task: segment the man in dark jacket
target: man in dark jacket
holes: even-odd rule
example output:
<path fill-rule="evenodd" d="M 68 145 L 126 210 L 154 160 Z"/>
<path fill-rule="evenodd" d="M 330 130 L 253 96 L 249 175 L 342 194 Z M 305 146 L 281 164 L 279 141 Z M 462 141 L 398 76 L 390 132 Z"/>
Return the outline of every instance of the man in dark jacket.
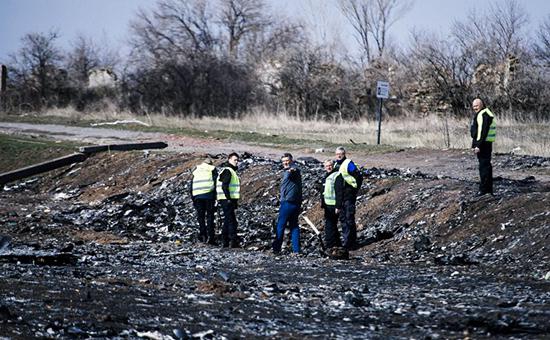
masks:
<path fill-rule="evenodd" d="M 199 225 L 199 242 L 207 242 L 215 246 L 216 243 L 215 239 L 214 218 L 215 209 L 214 205 L 216 197 L 215 183 L 217 176 L 216 168 L 212 164 L 212 160 L 208 158 L 198 165 L 192 173 L 193 177 L 191 185 L 192 199 L 194 207 L 196 211 Z"/>
<path fill-rule="evenodd" d="M 488 108 L 485 108 L 481 99 L 477 98 L 473 101 L 472 106 L 474 113 L 471 125 L 472 149 L 477 156 L 479 163 L 480 185 L 478 195 L 493 194 L 493 183 L 491 159 L 492 149 L 492 145 L 495 140 L 496 134 L 496 127 L 494 115 Z"/>
<path fill-rule="evenodd" d="M 287 224 L 291 233 L 292 249 L 294 253 L 300 253 L 300 233 L 298 221 L 302 199 L 302 183 L 300 169 L 294 164 L 291 153 L 285 153 L 281 159 L 283 166 L 283 171 L 280 192 L 280 206 L 275 239 L 273 243 L 273 251 L 276 253 L 280 252 L 283 240 L 284 232 Z"/>
<path fill-rule="evenodd" d="M 237 173 L 239 158 L 238 154 L 232 153 L 228 155 L 228 161 L 223 164 L 216 185 L 217 200 L 222 208 L 224 217 L 224 222 L 222 232 L 222 237 L 223 247 L 239 248 L 240 247 L 237 236 L 237 229 L 238 225 L 235 212 L 238 206 L 238 201 L 240 197 L 240 180 Z"/>
<path fill-rule="evenodd" d="M 336 200 L 335 211 L 339 216 L 339 220 L 342 225 L 343 247 L 349 250 L 357 249 L 357 230 L 355 220 L 356 202 L 356 198 L 362 183 L 362 176 L 360 170 L 351 160 L 346 157 L 346 150 L 341 146 L 336 149 L 336 164 L 335 168 L 339 171 L 340 175 L 335 179 L 335 190 Z"/>

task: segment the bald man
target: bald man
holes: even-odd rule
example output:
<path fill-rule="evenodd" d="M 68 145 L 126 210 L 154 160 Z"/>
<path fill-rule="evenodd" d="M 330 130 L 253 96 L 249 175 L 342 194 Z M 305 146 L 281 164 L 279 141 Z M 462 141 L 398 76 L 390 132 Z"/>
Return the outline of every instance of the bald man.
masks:
<path fill-rule="evenodd" d="M 471 125 L 472 149 L 474 153 L 477 157 L 479 162 L 479 166 L 480 182 L 478 196 L 489 194 L 493 195 L 493 183 L 491 159 L 492 150 L 492 146 L 495 140 L 496 134 L 496 127 L 494 115 L 488 108 L 485 108 L 483 101 L 477 97 L 472 103 L 472 107 L 474 112 Z"/>

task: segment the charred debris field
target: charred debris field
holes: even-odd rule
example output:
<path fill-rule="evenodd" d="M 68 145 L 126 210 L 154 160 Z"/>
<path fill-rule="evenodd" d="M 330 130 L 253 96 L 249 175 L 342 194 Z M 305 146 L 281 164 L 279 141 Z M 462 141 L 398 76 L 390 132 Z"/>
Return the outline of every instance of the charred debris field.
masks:
<path fill-rule="evenodd" d="M 547 338 L 550 334 L 550 184 L 529 176 L 522 180 L 495 177 L 496 196 L 476 197 L 477 182 L 394 169 L 364 168 L 365 179 L 357 204 L 358 237 L 361 247 L 350 254 L 349 260 L 336 260 L 325 256 L 318 238 L 301 218 L 303 255 L 291 256 L 287 250 L 276 256 L 269 251 L 278 210 L 279 162 L 246 154 L 241 165 L 242 199 L 237 211 L 242 249 L 224 249 L 199 243 L 189 188 L 191 170 L 205 155 L 156 152 L 99 153 L 81 163 L 4 186 L 0 196 L 0 337 L 17 339 L 38 338 L 139 338 L 162 339 L 197 338 L 439 338 Z M 303 214 L 322 230 L 323 215 L 319 202 L 319 189 L 323 175 L 322 164 L 314 158 L 298 159 L 303 174 L 304 194 Z M 549 159 L 509 156 L 500 158 L 494 167 L 550 166 Z M 222 163 L 225 155 L 217 155 L 216 164 Z"/>

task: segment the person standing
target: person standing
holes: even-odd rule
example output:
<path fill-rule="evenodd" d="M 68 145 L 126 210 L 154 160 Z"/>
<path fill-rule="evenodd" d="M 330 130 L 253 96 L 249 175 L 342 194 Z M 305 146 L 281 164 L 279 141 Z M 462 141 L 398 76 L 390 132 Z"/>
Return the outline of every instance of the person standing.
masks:
<path fill-rule="evenodd" d="M 330 159 L 324 162 L 324 168 L 326 172 L 321 198 L 321 206 L 324 210 L 325 226 L 325 245 L 327 249 L 329 249 L 342 246 L 338 229 L 338 215 L 336 212 L 336 197 L 335 186 L 336 178 L 341 174 L 335 170 L 333 161 Z"/>
<path fill-rule="evenodd" d="M 300 233 L 298 221 L 298 217 L 300 212 L 302 200 L 302 182 L 300 170 L 293 161 L 293 156 L 289 153 L 284 153 L 281 159 L 283 167 L 282 179 L 280 189 L 280 207 L 277 224 L 276 232 L 276 236 L 272 246 L 274 253 L 280 253 L 285 229 L 288 225 L 291 234 L 292 248 L 293 253 L 300 253 Z"/>
<path fill-rule="evenodd" d="M 237 248 L 240 246 L 237 236 L 237 231 L 238 225 L 235 211 L 238 206 L 238 201 L 240 198 L 240 180 L 237 173 L 239 158 L 238 153 L 230 153 L 227 160 L 223 165 L 217 180 L 216 191 L 217 199 L 223 211 L 224 221 L 222 231 L 222 246 L 225 247 Z"/>
<path fill-rule="evenodd" d="M 196 211 L 199 225 L 199 242 L 209 242 L 207 243 L 214 245 L 216 244 L 215 237 L 214 222 L 215 204 L 216 195 L 215 188 L 215 182 L 217 175 L 216 168 L 212 165 L 212 161 L 210 158 L 206 158 L 203 162 L 196 167 L 192 174 L 192 181 L 191 188 L 193 205 Z"/>
<path fill-rule="evenodd" d="M 493 195 L 493 183 L 491 159 L 492 150 L 492 146 L 495 140 L 496 134 L 496 125 L 494 115 L 488 108 L 485 108 L 483 101 L 477 97 L 473 102 L 472 106 L 474 113 L 470 129 L 472 140 L 472 149 L 478 158 L 480 181 L 478 196 L 489 194 Z"/>
<path fill-rule="evenodd" d="M 342 226 L 343 247 L 349 250 L 354 250 L 357 246 L 357 231 L 355 219 L 356 205 L 356 200 L 359 189 L 362 183 L 362 176 L 360 171 L 353 161 L 347 158 L 345 148 L 341 146 L 336 148 L 335 154 L 336 156 L 335 167 L 341 176 L 336 177 L 335 184 L 336 202 L 335 209 L 335 213 L 339 215 L 339 220 Z"/>

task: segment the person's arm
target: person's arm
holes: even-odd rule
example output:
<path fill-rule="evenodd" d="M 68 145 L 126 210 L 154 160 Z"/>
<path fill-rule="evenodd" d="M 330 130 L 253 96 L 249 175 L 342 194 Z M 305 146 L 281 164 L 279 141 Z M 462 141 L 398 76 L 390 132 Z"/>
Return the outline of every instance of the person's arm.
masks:
<path fill-rule="evenodd" d="M 320 198 L 321 204 L 321 208 L 325 208 L 326 206 L 324 198 L 324 186 L 326 182 L 326 178 L 329 176 L 325 176 L 322 181 L 318 187 L 319 187 Z"/>
<path fill-rule="evenodd" d="M 354 173 L 358 171 L 358 169 L 354 162 L 352 161 L 350 161 L 348 165 L 348 169 L 347 169 L 349 174 L 353 175 Z"/>
<path fill-rule="evenodd" d="M 192 174 L 190 181 L 189 190 L 189 194 L 192 200 L 194 201 L 195 197 L 193 195 L 193 180 L 194 176 Z M 194 171 L 195 167 L 193 170 Z"/>
<path fill-rule="evenodd" d="M 336 177 L 334 185 L 335 187 L 335 208 L 339 210 L 342 209 L 344 190 L 344 183 L 345 183 L 342 175 L 340 175 Z"/>
<path fill-rule="evenodd" d="M 300 169 L 296 167 L 291 167 L 289 170 L 289 179 L 294 182 L 298 182 L 301 178 Z"/>
<path fill-rule="evenodd" d="M 361 186 L 363 178 L 361 171 L 355 164 L 353 161 L 349 163 L 348 168 L 348 173 L 353 176 L 356 180 L 357 184 L 357 188 L 358 190 Z"/>
<path fill-rule="evenodd" d="M 470 133 L 472 140 L 471 148 L 474 149 L 476 146 L 477 128 L 477 115 L 472 118 L 472 122 L 470 128 Z"/>

